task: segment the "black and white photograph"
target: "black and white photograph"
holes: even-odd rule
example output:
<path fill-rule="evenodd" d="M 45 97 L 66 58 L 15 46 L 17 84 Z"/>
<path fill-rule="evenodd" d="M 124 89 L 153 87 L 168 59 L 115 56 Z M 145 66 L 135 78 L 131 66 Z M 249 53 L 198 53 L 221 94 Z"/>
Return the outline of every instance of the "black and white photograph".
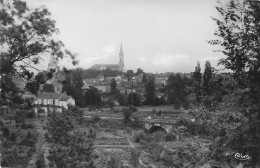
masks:
<path fill-rule="evenodd" d="M 260 168 L 260 0 L 0 0 L 0 168 Z"/>

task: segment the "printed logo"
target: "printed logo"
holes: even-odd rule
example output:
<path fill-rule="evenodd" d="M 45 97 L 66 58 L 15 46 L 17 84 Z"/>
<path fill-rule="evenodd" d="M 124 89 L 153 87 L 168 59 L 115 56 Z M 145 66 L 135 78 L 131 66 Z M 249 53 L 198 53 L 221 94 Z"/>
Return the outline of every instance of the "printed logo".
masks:
<path fill-rule="evenodd" d="M 236 159 L 241 160 L 249 160 L 251 157 L 247 155 L 243 155 L 242 153 L 236 153 L 235 156 Z"/>

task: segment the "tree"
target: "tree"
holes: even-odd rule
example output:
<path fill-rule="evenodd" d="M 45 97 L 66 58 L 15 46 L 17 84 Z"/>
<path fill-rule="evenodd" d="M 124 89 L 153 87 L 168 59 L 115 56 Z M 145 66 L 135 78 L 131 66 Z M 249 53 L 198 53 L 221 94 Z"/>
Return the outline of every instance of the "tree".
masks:
<path fill-rule="evenodd" d="M 210 83 L 213 76 L 212 68 L 210 62 L 208 61 L 206 61 L 204 72 L 203 77 L 203 86 L 202 86 L 204 94 L 206 95 L 210 95 L 211 93 L 211 88 Z"/>
<path fill-rule="evenodd" d="M 236 117 L 236 124 L 241 126 L 233 126 L 231 130 L 228 126 L 232 126 L 229 120 L 221 124 L 224 125 L 228 125 L 223 130 L 222 138 L 217 142 L 220 148 L 224 143 L 226 148 L 232 149 L 235 151 L 242 151 L 251 156 L 250 165 L 253 167 L 260 164 L 259 160 L 260 156 L 260 148 L 259 146 L 260 136 L 258 128 L 260 127 L 260 112 L 260 82 L 259 78 L 260 74 L 260 51 L 260 25 L 259 27 L 260 19 L 259 15 L 260 13 L 260 4 L 256 1 L 241 1 L 231 0 L 226 4 L 219 3 L 216 8 L 220 15 L 220 19 L 214 18 L 213 19 L 216 23 L 218 27 L 217 31 L 215 33 L 218 39 L 209 41 L 210 44 L 222 46 L 222 50 L 219 50 L 226 56 L 218 62 L 227 69 L 232 71 L 231 75 L 236 80 L 236 89 L 233 89 L 226 101 L 233 101 L 236 105 L 236 111 L 229 111 L 224 118 L 229 118 Z M 221 149 L 217 149 L 216 158 L 220 158 Z M 232 117 L 227 116 L 232 114 Z"/>
<path fill-rule="evenodd" d="M 133 104 L 135 106 L 140 106 L 140 100 L 137 93 L 130 93 L 128 96 L 127 101 L 128 99 L 128 104 L 131 105 Z"/>
<path fill-rule="evenodd" d="M 111 86 L 111 94 L 116 94 L 118 92 L 117 89 L 117 85 L 115 79 L 112 79 Z"/>
<path fill-rule="evenodd" d="M 142 82 L 144 85 L 147 81 L 147 78 L 146 73 L 143 73 Z"/>
<path fill-rule="evenodd" d="M 126 74 L 125 75 L 127 78 L 129 82 L 134 75 L 134 71 L 132 70 L 127 70 Z"/>
<path fill-rule="evenodd" d="M 149 81 L 145 84 L 145 93 L 146 103 L 150 105 L 154 102 L 155 96 L 155 86 L 154 79 L 155 78 L 151 77 L 147 80 Z"/>
<path fill-rule="evenodd" d="M 85 104 L 88 105 L 95 105 L 100 106 L 101 104 L 102 103 L 100 94 L 98 90 L 94 87 L 90 87 L 85 94 Z"/>
<path fill-rule="evenodd" d="M 143 74 L 145 72 L 140 68 L 138 68 L 135 74 L 137 77 L 139 74 Z"/>
<path fill-rule="evenodd" d="M 51 84 L 44 84 L 43 87 L 43 92 L 54 92 L 54 86 Z"/>
<path fill-rule="evenodd" d="M 198 102 L 202 101 L 201 100 L 201 92 L 202 80 L 202 76 L 201 71 L 200 64 L 198 61 L 196 68 L 195 66 L 195 71 L 193 75 L 194 81 L 194 87 L 195 87 L 194 89 L 197 103 Z"/>
<path fill-rule="evenodd" d="M 49 158 L 51 167 L 57 166 L 55 167 L 65 167 L 63 168 L 75 167 L 94 168 L 94 160 L 96 157 L 94 153 L 93 143 L 96 136 L 95 130 L 91 126 L 89 129 L 87 134 L 79 130 L 75 131 L 73 130 L 80 124 L 80 120 L 72 120 L 76 117 L 79 116 L 83 117 L 83 113 L 76 107 L 69 107 L 68 111 L 64 111 L 61 113 L 54 113 L 49 116 L 48 115 L 47 131 L 48 129 L 47 140 L 51 145 Z"/>
<path fill-rule="evenodd" d="M 33 74 L 30 69 L 34 69 L 38 70 L 35 65 L 38 64 L 42 56 L 49 54 L 61 59 L 65 57 L 71 56 L 73 64 L 76 64 L 75 55 L 69 51 L 64 48 L 64 44 L 60 41 L 57 41 L 52 37 L 59 32 L 55 25 L 55 21 L 50 18 L 50 12 L 44 7 L 32 9 L 27 6 L 26 2 L 19 0 L 2 0 L 0 3 L 0 22 L 1 26 L 0 33 L 0 43 L 1 47 L 0 54 L 0 75 L 4 74 L 8 76 L 15 76 L 23 79 L 27 81 L 33 78 Z M 7 92 L 12 92 L 16 93 L 20 91 L 13 88 L 9 86 L 5 86 L 4 90 Z"/>

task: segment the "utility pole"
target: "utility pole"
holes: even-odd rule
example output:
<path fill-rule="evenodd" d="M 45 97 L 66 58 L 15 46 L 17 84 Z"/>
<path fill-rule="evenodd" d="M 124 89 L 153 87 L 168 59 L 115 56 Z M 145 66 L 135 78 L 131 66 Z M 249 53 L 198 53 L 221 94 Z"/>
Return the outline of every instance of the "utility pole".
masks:
<path fill-rule="evenodd" d="M 132 78 L 132 112 L 134 112 L 133 103 L 133 96 L 134 82 L 135 78 L 133 76 Z"/>

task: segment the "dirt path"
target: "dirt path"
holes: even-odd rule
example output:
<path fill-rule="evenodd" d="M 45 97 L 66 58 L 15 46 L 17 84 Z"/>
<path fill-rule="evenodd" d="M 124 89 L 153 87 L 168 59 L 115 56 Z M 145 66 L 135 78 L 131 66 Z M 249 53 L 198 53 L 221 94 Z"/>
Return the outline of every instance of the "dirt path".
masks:
<path fill-rule="evenodd" d="M 130 138 L 132 138 L 134 136 L 134 132 L 130 137 L 127 138 L 129 143 L 133 149 L 134 147 L 135 149 L 135 147 L 131 141 Z M 139 158 L 139 162 L 141 166 L 147 167 L 148 166 L 144 164 L 140 157 Z M 142 150 L 141 154 L 144 153 L 145 154 L 149 154 L 147 153 L 143 151 Z M 140 156 L 141 156 L 141 155 L 140 154 Z"/>

